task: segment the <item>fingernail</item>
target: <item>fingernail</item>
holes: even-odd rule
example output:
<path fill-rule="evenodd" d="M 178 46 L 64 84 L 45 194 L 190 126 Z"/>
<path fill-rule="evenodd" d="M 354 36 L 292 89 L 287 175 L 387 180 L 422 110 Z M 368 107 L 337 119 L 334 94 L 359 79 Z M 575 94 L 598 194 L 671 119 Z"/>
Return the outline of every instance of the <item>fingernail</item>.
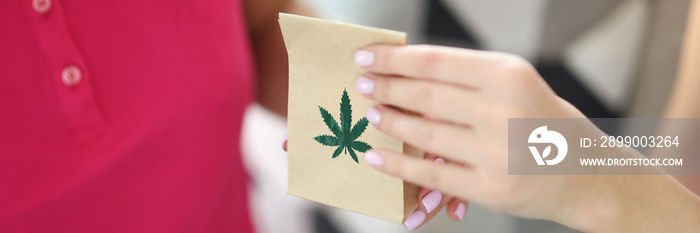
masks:
<path fill-rule="evenodd" d="M 288 134 L 285 134 L 285 135 L 282 141 L 282 147 L 284 151 L 284 144 L 287 140 L 288 138 Z"/>
<path fill-rule="evenodd" d="M 374 88 L 374 82 L 372 79 L 365 77 L 360 77 L 356 82 L 356 87 L 357 91 L 363 94 L 371 94 Z"/>
<path fill-rule="evenodd" d="M 432 190 L 423 197 L 422 202 L 422 203 L 426 209 L 427 213 L 429 213 L 433 211 L 440 203 L 442 199 L 442 194 L 440 191 L 436 190 Z"/>
<path fill-rule="evenodd" d="M 444 164 L 444 160 L 441 158 L 437 158 L 436 157 L 435 162 L 438 163 Z"/>
<path fill-rule="evenodd" d="M 426 213 L 420 210 L 415 210 L 406 220 L 404 223 L 405 227 L 410 231 L 415 229 L 424 221 L 426 217 Z"/>
<path fill-rule="evenodd" d="M 460 222 L 464 217 L 466 209 L 466 207 L 463 203 L 459 203 L 455 210 L 455 215 L 459 218 Z"/>
<path fill-rule="evenodd" d="M 372 107 L 368 109 L 366 113 L 366 118 L 367 116 L 368 121 L 375 125 L 377 125 L 380 123 L 381 119 L 381 112 L 378 108 L 374 107 Z"/>
<path fill-rule="evenodd" d="M 374 53 L 364 50 L 358 50 L 360 51 L 356 51 L 354 58 L 355 63 L 360 66 L 369 66 L 373 64 L 374 60 Z"/>
<path fill-rule="evenodd" d="M 365 152 L 365 161 L 369 164 L 376 167 L 381 167 L 383 164 L 383 158 L 378 154 L 372 150 L 370 150 Z"/>

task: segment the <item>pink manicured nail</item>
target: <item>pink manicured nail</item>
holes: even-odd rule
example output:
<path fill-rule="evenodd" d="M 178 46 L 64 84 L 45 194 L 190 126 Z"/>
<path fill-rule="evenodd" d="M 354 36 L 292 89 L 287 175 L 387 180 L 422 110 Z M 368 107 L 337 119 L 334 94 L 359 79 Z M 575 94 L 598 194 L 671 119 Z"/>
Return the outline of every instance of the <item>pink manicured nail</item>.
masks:
<path fill-rule="evenodd" d="M 426 217 L 426 213 L 425 213 L 421 210 L 415 210 L 406 220 L 404 223 L 405 227 L 410 231 L 415 229 L 424 221 Z"/>
<path fill-rule="evenodd" d="M 381 167 L 383 164 L 383 159 L 380 155 L 375 152 L 371 150 L 365 152 L 365 161 L 369 164 L 376 167 Z"/>
<path fill-rule="evenodd" d="M 374 107 L 370 108 L 369 108 L 366 113 L 366 118 L 367 116 L 368 121 L 375 125 L 377 125 L 380 123 L 381 119 L 381 112 L 378 108 Z"/>
<path fill-rule="evenodd" d="M 288 134 L 285 134 L 284 139 L 282 141 L 282 147 L 284 151 L 284 144 L 287 140 L 288 138 Z"/>
<path fill-rule="evenodd" d="M 422 203 L 426 209 L 427 213 L 429 213 L 433 211 L 440 203 L 442 199 L 442 194 L 440 191 L 436 190 L 432 190 L 423 197 L 422 202 Z"/>
<path fill-rule="evenodd" d="M 455 215 L 459 218 L 460 222 L 464 217 L 466 209 L 466 207 L 463 203 L 459 203 L 455 210 Z"/>
<path fill-rule="evenodd" d="M 438 157 L 438 158 L 435 159 L 436 164 L 437 163 L 444 164 L 444 160 L 443 159 Z"/>
<path fill-rule="evenodd" d="M 358 50 L 360 51 L 356 51 L 354 58 L 355 63 L 360 66 L 369 66 L 373 64 L 374 60 L 374 53 L 364 50 Z"/>
<path fill-rule="evenodd" d="M 363 94 L 371 94 L 374 88 L 374 82 L 372 79 L 365 77 L 360 77 L 356 82 L 356 87 L 357 91 Z"/>

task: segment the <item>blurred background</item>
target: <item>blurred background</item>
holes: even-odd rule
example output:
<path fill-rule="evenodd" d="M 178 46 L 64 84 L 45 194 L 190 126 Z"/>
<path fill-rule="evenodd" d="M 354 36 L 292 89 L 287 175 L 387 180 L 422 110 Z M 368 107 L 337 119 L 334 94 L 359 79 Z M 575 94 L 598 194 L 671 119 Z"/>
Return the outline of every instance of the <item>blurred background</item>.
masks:
<path fill-rule="evenodd" d="M 531 61 L 558 95 L 575 105 L 588 117 L 660 117 L 675 78 L 688 8 L 690 0 L 438 0 L 356 0 L 348 1 L 302 0 L 314 17 L 408 32 L 411 44 L 434 44 L 477 49 L 502 51 L 517 54 Z M 243 154 L 247 170 L 251 178 L 251 213 L 259 232 L 406 232 L 402 226 L 322 205 L 286 194 L 286 154 L 279 147 L 269 147 L 269 139 L 282 139 L 286 134 L 286 118 L 254 103 L 247 109 L 243 135 Z M 575 232 L 560 225 L 545 221 L 523 219 L 492 212 L 471 203 L 463 222 L 453 222 L 443 212 L 415 232 Z"/>

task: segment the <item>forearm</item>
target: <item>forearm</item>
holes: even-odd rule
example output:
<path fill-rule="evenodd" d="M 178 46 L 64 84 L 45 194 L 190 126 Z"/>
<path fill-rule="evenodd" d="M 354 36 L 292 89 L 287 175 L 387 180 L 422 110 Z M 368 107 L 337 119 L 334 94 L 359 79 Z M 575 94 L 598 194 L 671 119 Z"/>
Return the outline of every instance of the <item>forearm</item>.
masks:
<path fill-rule="evenodd" d="M 676 181 L 672 177 L 664 175 L 649 175 L 647 176 L 583 176 L 576 178 L 579 182 L 596 183 L 592 189 L 574 191 L 584 201 L 578 201 L 576 205 L 568 209 L 568 213 L 562 214 L 566 218 L 559 221 L 573 228 L 587 232 L 696 232 L 700 227 L 700 199 Z M 586 187 L 586 185 L 580 185 L 577 187 Z"/>
<path fill-rule="evenodd" d="M 279 115 L 286 116 L 287 109 L 288 77 L 287 69 L 288 65 L 286 49 L 284 45 L 282 36 L 277 22 L 278 12 L 284 12 L 308 15 L 308 11 L 296 1 L 280 0 L 267 1 L 267 5 L 259 3 L 260 0 L 247 0 L 254 3 L 248 5 L 247 11 L 254 15 L 246 18 L 249 20 L 249 32 L 254 51 L 257 77 L 256 96 L 256 101 L 266 108 Z"/>
<path fill-rule="evenodd" d="M 681 57 L 679 63 L 679 68 L 676 80 L 672 94 L 669 99 L 666 110 L 664 114 L 664 118 L 696 118 L 700 117 L 700 92 L 696 91 L 700 84 L 700 68 L 697 64 L 700 60 L 700 2 L 696 0 L 691 2 L 682 51 Z M 696 194 L 700 194 L 700 176 L 682 175 L 684 176 L 673 176 Z"/>
<path fill-rule="evenodd" d="M 696 232 L 700 227 L 700 199 L 671 176 L 667 175 L 661 168 L 645 167 L 630 172 L 648 175 L 592 175 L 566 176 L 564 184 L 559 193 L 560 198 L 557 210 L 552 214 L 553 220 L 585 232 Z M 619 148 L 616 152 L 607 151 L 587 151 L 591 156 L 609 154 L 617 154 L 624 157 L 642 157 L 641 153 L 633 149 Z"/>
<path fill-rule="evenodd" d="M 691 118 L 700 117 L 700 92 L 697 91 L 697 87 L 700 86 L 700 68 L 697 64 L 700 60 L 700 1 L 692 0 L 687 22 L 677 76 L 673 91 L 669 99 L 664 116 L 668 118 Z"/>

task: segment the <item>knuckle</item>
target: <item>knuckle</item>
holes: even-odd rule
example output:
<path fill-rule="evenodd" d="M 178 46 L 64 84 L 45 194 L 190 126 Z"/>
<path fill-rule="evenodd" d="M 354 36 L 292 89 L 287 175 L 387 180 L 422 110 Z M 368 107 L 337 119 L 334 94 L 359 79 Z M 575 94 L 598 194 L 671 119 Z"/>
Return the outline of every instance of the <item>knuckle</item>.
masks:
<path fill-rule="evenodd" d="M 497 59 L 495 66 L 499 73 L 496 78 L 500 79 L 498 84 L 507 84 L 509 87 L 521 89 L 529 89 L 534 85 L 539 84 L 540 81 L 536 71 L 532 65 L 525 59 L 516 55 L 504 53 L 497 53 Z"/>
<path fill-rule="evenodd" d="M 406 177 L 407 173 L 404 163 L 403 159 L 399 156 L 400 157 L 392 156 L 385 156 L 386 161 L 385 172 L 391 175 L 401 177 Z"/>
<path fill-rule="evenodd" d="M 430 83 L 424 82 L 420 82 L 415 85 L 413 89 L 415 89 L 411 93 L 411 101 L 422 110 L 428 110 L 427 108 L 434 105 L 435 96 L 434 87 Z"/>
<path fill-rule="evenodd" d="M 498 68 L 510 72 L 518 72 L 530 67 L 529 62 L 525 59 L 517 55 L 499 52 L 494 52 L 498 57 L 497 62 Z"/>
<path fill-rule="evenodd" d="M 398 137 L 405 137 L 405 132 L 404 134 L 405 129 L 408 129 L 408 125 L 405 119 L 396 115 L 394 111 L 386 109 L 382 111 L 382 119 L 378 126 L 379 130 L 391 136 Z"/>
<path fill-rule="evenodd" d="M 433 132 L 433 128 L 426 124 L 421 124 L 416 127 L 415 126 L 414 140 L 417 145 L 422 148 L 426 149 L 437 148 L 439 147 L 438 142 L 435 138 L 436 136 L 434 130 Z"/>
<path fill-rule="evenodd" d="M 377 127 L 379 130 L 389 135 L 395 135 L 395 126 L 397 123 L 397 121 L 393 119 L 391 113 L 388 111 L 382 111 L 382 118 Z"/>
<path fill-rule="evenodd" d="M 380 71 L 388 71 L 392 69 L 391 65 L 393 60 L 394 60 L 395 54 L 395 50 L 392 48 L 384 48 L 382 49 L 378 49 L 375 51 L 375 61 L 373 65 L 374 69 Z"/>
<path fill-rule="evenodd" d="M 396 169 L 397 174 L 403 178 L 408 178 L 413 176 L 415 172 L 414 169 L 407 166 L 406 165 L 405 161 L 397 161 L 399 160 L 395 161 Z"/>
<path fill-rule="evenodd" d="M 389 93 L 390 93 L 392 87 L 393 86 L 389 84 L 390 80 L 386 78 L 382 77 L 374 77 L 374 89 L 372 92 L 372 96 L 375 100 L 382 101 L 387 101 L 390 97 Z"/>
<path fill-rule="evenodd" d="M 427 173 L 422 174 L 417 178 L 419 179 L 419 183 L 426 185 L 432 186 L 433 188 L 442 187 L 442 182 L 444 182 L 444 180 L 442 177 L 442 173 L 440 172 L 429 172 Z M 408 171 L 406 172 L 410 172 L 412 171 Z"/>
<path fill-rule="evenodd" d="M 424 76 L 428 76 L 434 73 L 440 69 L 440 65 L 445 61 L 445 55 L 442 51 L 428 48 L 421 48 L 417 54 L 418 59 L 416 64 L 418 69 L 422 70 L 422 72 L 418 72 Z"/>
<path fill-rule="evenodd" d="M 402 70 L 406 69 L 405 58 L 406 50 L 405 46 L 388 45 L 383 47 L 380 52 L 376 55 L 375 60 L 376 70 L 382 73 L 398 73 Z"/>

